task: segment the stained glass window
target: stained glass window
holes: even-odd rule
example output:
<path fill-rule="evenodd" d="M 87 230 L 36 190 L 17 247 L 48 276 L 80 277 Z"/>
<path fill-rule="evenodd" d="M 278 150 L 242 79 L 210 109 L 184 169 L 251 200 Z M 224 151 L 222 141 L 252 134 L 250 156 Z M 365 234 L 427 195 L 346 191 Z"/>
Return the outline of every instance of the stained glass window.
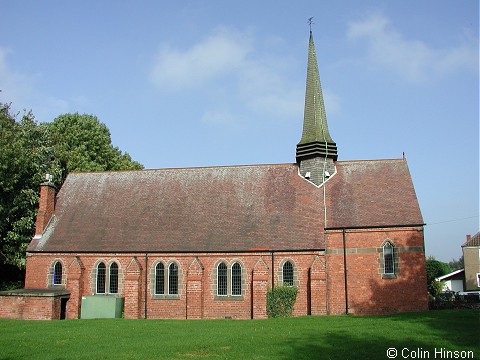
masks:
<path fill-rule="evenodd" d="M 155 272 L 155 294 L 158 295 L 164 295 L 165 293 L 165 284 L 164 271 L 164 267 L 163 263 L 159 263 L 156 265 Z"/>
<path fill-rule="evenodd" d="M 218 265 L 217 270 L 217 295 L 222 296 L 226 296 L 227 294 L 227 269 L 226 265 L 223 262 Z"/>
<path fill-rule="evenodd" d="M 393 245 L 389 242 L 387 242 L 383 247 L 384 270 L 384 274 L 394 274 L 394 249 Z"/>
<path fill-rule="evenodd" d="M 241 283 L 242 279 L 241 278 L 241 271 L 242 273 L 241 267 L 239 263 L 235 263 L 232 267 L 232 295 L 237 296 L 241 295 L 242 294 Z"/>
<path fill-rule="evenodd" d="M 62 283 L 62 264 L 58 261 L 57 261 L 54 266 L 53 277 L 53 285 L 61 285 Z"/>
<path fill-rule="evenodd" d="M 96 284 L 96 292 L 99 294 L 103 294 L 105 293 L 106 283 L 106 268 L 105 264 L 102 262 L 97 265 Z"/>
<path fill-rule="evenodd" d="M 169 267 L 169 295 L 177 295 L 178 293 L 178 267 L 175 263 L 171 263 Z"/>
<path fill-rule="evenodd" d="M 118 293 L 118 267 L 117 263 L 113 262 L 110 266 L 109 283 L 109 293 L 114 294 Z"/>
<path fill-rule="evenodd" d="M 293 277 L 293 266 L 291 262 L 289 261 L 287 261 L 283 266 L 283 283 L 284 285 L 293 286 L 294 282 Z"/>

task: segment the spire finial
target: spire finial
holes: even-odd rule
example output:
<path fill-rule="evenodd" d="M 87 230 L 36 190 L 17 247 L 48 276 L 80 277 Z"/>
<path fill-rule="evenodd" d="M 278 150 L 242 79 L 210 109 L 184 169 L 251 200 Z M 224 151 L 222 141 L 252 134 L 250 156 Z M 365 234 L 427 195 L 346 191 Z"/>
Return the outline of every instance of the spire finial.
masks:
<path fill-rule="evenodd" d="M 314 24 L 313 19 L 313 17 L 309 17 L 307 21 L 309 25 L 310 33 L 312 32 L 312 24 Z"/>

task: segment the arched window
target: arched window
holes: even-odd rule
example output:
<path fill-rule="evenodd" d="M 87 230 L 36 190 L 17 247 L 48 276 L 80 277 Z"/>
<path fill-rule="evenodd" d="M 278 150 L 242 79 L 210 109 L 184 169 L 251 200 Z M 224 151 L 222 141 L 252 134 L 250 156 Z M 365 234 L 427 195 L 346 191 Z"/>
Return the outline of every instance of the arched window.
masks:
<path fill-rule="evenodd" d="M 169 289 L 168 291 L 169 295 L 177 295 L 178 293 L 178 267 L 175 263 L 171 263 L 169 267 Z"/>
<path fill-rule="evenodd" d="M 241 266 L 238 262 L 234 264 L 233 263 L 232 270 L 232 295 L 235 296 L 240 296 L 242 293 L 242 271 Z"/>
<path fill-rule="evenodd" d="M 118 267 L 117 263 L 113 262 L 110 266 L 109 281 L 109 293 L 113 294 L 117 294 L 118 292 Z"/>
<path fill-rule="evenodd" d="M 164 295 L 165 293 L 165 277 L 164 279 L 165 273 L 164 268 L 164 264 L 160 262 L 156 265 L 155 270 L 155 294 L 158 295 Z"/>
<path fill-rule="evenodd" d="M 96 293 L 100 294 L 104 294 L 106 290 L 106 265 L 102 262 L 101 262 L 97 265 L 96 280 Z"/>
<path fill-rule="evenodd" d="M 394 262 L 394 249 L 393 245 L 389 242 L 386 242 L 384 246 L 383 247 L 383 256 L 384 270 L 384 274 L 393 274 L 395 273 Z"/>
<path fill-rule="evenodd" d="M 62 283 L 62 265 L 60 261 L 58 261 L 54 264 L 53 273 L 53 285 L 61 285 Z"/>
<path fill-rule="evenodd" d="M 217 295 L 220 296 L 226 296 L 227 294 L 227 268 L 226 263 L 222 262 L 218 265 L 217 270 Z"/>
<path fill-rule="evenodd" d="M 293 286 L 294 282 L 294 274 L 292 262 L 288 261 L 284 263 L 283 268 L 283 284 L 289 286 Z"/>

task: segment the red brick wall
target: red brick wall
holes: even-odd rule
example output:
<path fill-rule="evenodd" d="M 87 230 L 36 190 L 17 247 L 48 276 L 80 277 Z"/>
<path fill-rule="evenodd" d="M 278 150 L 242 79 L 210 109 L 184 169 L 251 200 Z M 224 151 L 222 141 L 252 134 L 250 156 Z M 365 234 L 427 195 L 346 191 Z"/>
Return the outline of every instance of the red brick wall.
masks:
<path fill-rule="evenodd" d="M 26 288 L 44 288 L 49 286 L 47 276 L 54 261 L 59 259 L 64 265 L 65 284 L 71 295 L 67 305 L 67 318 L 76 318 L 80 315 L 81 297 L 95 294 L 95 269 L 100 259 L 108 265 L 115 260 L 119 266 L 119 296 L 125 298 L 125 317 L 170 318 L 182 319 L 191 318 L 231 318 L 244 319 L 266 317 L 266 291 L 272 287 L 272 272 L 275 285 L 282 284 L 282 264 L 289 259 L 294 265 L 294 283 L 300 288 L 294 308 L 294 316 L 345 313 L 345 298 L 343 254 L 343 235 L 341 231 L 333 231 L 327 235 L 327 256 L 321 251 L 290 253 L 272 253 L 267 252 L 232 254 L 148 254 L 148 259 L 138 254 L 27 254 Z M 425 262 L 423 247 L 423 231 L 410 228 L 393 230 L 346 231 L 347 255 L 347 273 L 349 314 L 382 314 L 396 312 L 427 310 Z M 236 261 L 242 265 L 242 295 L 221 297 L 216 294 L 216 268 L 220 261 L 226 262 L 228 270 Z M 166 270 L 173 260 L 178 266 L 179 274 L 178 296 L 154 296 L 154 269 L 158 261 L 163 261 Z M 396 278 L 392 279 L 383 279 L 380 270 L 381 247 L 387 239 L 394 245 L 398 259 Z"/>
<path fill-rule="evenodd" d="M 60 298 L 48 297 L 15 296 L 0 296 L 0 318 L 22 319 L 27 320 L 43 320 L 60 319 Z"/>
<path fill-rule="evenodd" d="M 35 234 L 42 234 L 43 231 L 48 223 L 49 220 L 54 211 L 55 203 L 55 197 L 56 189 L 53 184 L 49 183 L 45 183 L 40 185 L 40 192 L 39 207 L 37 215 L 36 220 Z"/>
<path fill-rule="evenodd" d="M 349 313 L 367 315 L 414 311 L 422 311 L 428 309 L 423 233 L 422 229 L 412 228 L 389 230 L 381 229 L 347 231 L 345 235 L 347 250 L 347 276 Z M 331 233 L 328 237 L 327 251 L 329 314 L 340 314 L 346 312 L 343 246 L 343 235 L 340 231 Z M 382 268 L 380 261 L 383 256 L 382 247 L 386 241 L 390 241 L 395 247 L 395 253 L 398 261 L 394 278 L 383 278 L 381 272 Z"/>
<path fill-rule="evenodd" d="M 145 317 L 145 275 L 147 275 L 147 285 L 146 289 L 147 309 L 146 313 L 148 318 L 175 318 L 179 319 L 192 318 L 232 318 L 245 319 L 266 316 L 266 292 L 272 285 L 272 257 L 270 253 L 240 254 L 197 254 L 197 256 L 181 254 L 149 254 L 147 264 L 144 255 L 132 254 L 88 254 L 68 255 L 59 253 L 53 254 L 38 254 L 27 255 L 26 288 L 44 288 L 49 286 L 47 276 L 54 261 L 60 260 L 64 265 L 64 281 L 66 288 L 72 292 L 67 307 L 67 318 L 76 318 L 80 315 L 81 297 L 95 294 L 95 266 L 101 260 L 108 265 L 115 260 L 119 266 L 119 296 L 125 297 L 125 317 Z M 295 284 L 300 288 L 294 310 L 296 316 L 309 314 L 312 306 L 321 307 L 315 313 L 325 313 L 324 294 L 314 296 L 320 300 L 321 304 L 312 304 L 308 295 L 311 290 L 309 283 L 310 268 L 316 259 L 324 256 L 319 252 L 306 252 L 302 253 L 277 253 L 273 255 L 275 284 L 281 282 L 282 264 L 287 259 L 293 262 L 295 269 Z M 179 266 L 179 296 L 155 296 L 153 288 L 154 265 L 161 260 L 166 266 L 174 260 Z M 236 261 L 242 265 L 242 296 L 216 296 L 216 267 L 221 260 L 230 268 Z M 264 264 L 261 275 L 254 284 L 253 271 L 259 260 Z M 252 299 L 252 283 L 256 287 Z M 312 288 L 322 291 L 320 287 L 316 286 Z M 251 314 L 255 307 L 255 315 Z M 139 264 L 132 267 L 132 263 Z"/>

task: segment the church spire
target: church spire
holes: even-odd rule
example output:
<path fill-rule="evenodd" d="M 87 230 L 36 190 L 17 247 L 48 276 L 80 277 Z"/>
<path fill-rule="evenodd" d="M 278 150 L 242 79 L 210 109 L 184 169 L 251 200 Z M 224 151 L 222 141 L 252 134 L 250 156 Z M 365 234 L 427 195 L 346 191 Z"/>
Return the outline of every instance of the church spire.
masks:
<path fill-rule="evenodd" d="M 303 131 L 301 139 L 296 148 L 296 158 L 297 162 L 300 166 L 300 174 L 317 185 L 323 183 L 328 177 L 334 173 L 335 169 L 334 161 L 337 161 L 337 148 L 329 133 L 317 62 L 312 32 L 310 31 L 306 85 L 304 116 Z"/>

